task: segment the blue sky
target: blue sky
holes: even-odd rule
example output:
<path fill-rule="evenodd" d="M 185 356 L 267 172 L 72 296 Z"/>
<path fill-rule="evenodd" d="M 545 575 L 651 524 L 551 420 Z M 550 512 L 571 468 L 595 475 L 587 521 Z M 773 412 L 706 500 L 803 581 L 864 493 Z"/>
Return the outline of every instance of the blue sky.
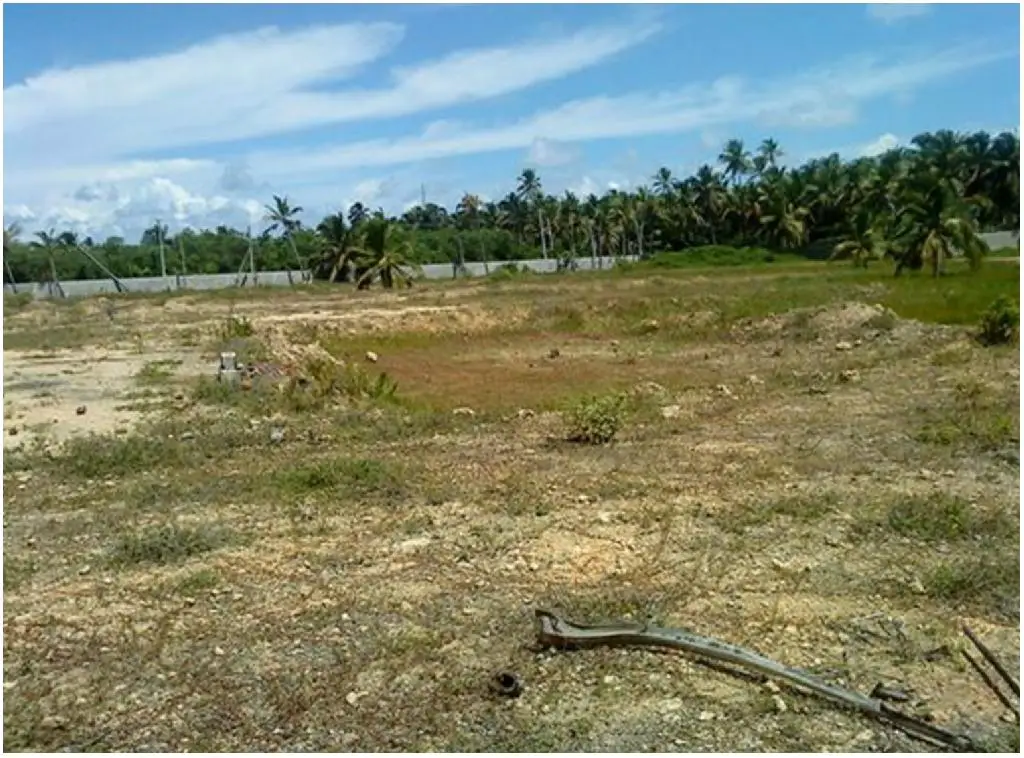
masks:
<path fill-rule="evenodd" d="M 158 216 L 172 227 L 261 224 L 262 207 L 275 192 L 305 207 L 307 223 L 356 200 L 397 213 L 419 200 L 422 184 L 429 199 L 452 207 L 466 191 L 496 200 L 514 188 L 516 175 L 527 165 L 539 171 L 546 191 L 587 193 L 645 184 L 661 165 L 683 175 L 716 158 L 726 138 L 739 137 L 751 145 L 774 136 L 792 163 L 836 151 L 847 157 L 877 152 L 929 129 L 1000 130 L 1019 126 L 1019 5 L 449 5 L 8 5 L 4 5 L 4 218 L 31 231 L 55 226 L 97 235 L 120 234 L 133 239 Z"/>

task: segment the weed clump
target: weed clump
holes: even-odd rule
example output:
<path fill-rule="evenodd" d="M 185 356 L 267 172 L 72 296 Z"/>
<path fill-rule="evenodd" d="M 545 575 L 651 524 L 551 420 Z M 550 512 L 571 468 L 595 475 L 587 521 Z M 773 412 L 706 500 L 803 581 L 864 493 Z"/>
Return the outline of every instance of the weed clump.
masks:
<path fill-rule="evenodd" d="M 624 420 L 625 398 L 619 394 L 602 396 L 589 396 L 580 400 L 568 410 L 568 441 L 594 445 L 608 444 L 621 429 Z"/>
<path fill-rule="evenodd" d="M 215 550 L 232 542 L 232 534 L 224 529 L 205 525 L 194 527 L 183 527 L 176 524 L 166 524 L 158 527 L 152 527 L 137 533 L 125 533 L 118 538 L 111 548 L 109 556 L 112 563 L 121 566 L 144 564 L 166 564 L 179 562 L 191 557 Z"/>
<path fill-rule="evenodd" d="M 982 314 L 978 339 L 984 345 L 989 346 L 1007 344 L 1015 341 L 1019 326 L 1019 305 L 1006 295 L 1001 295 L 993 301 L 986 311 Z"/>

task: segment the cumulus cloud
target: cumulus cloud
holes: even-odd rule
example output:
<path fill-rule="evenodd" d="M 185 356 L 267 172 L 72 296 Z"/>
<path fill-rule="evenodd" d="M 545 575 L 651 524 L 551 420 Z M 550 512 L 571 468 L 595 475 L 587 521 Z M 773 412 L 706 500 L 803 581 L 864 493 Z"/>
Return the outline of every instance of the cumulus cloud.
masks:
<path fill-rule="evenodd" d="M 907 19 L 924 16 L 931 12 L 930 4 L 924 3 L 874 3 L 867 5 L 866 12 L 869 18 L 887 25 L 891 25 Z"/>
<path fill-rule="evenodd" d="M 897 136 L 890 133 L 886 133 L 865 145 L 859 150 L 859 155 L 863 157 L 873 157 L 886 152 L 900 145 L 901 141 Z"/>
<path fill-rule="evenodd" d="M 541 168 L 563 166 L 577 160 L 580 156 L 580 152 L 575 146 L 564 144 L 554 140 L 537 138 L 530 144 L 526 157 L 526 163 L 531 166 Z"/>

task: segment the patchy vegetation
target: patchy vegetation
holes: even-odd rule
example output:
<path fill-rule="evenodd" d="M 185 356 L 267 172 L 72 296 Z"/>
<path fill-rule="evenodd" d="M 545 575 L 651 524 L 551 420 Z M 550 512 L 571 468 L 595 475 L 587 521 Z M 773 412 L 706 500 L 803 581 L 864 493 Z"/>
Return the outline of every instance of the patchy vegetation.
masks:
<path fill-rule="evenodd" d="M 34 304 L 5 319 L 5 347 L 20 376 L 5 376 L 4 747 L 8 750 L 370 751 L 455 750 L 865 751 L 922 749 L 898 733 L 805 696 L 703 667 L 683 656 L 605 649 L 539 654 L 530 650 L 534 607 L 552 607 L 580 622 L 646 617 L 740 644 L 866 693 L 880 680 L 912 687 L 913 709 L 998 747 L 1014 744 L 1001 707 L 958 654 L 964 620 L 1014 668 L 1019 650 L 1019 348 L 1015 342 L 987 348 L 976 337 L 982 315 L 999 295 L 1014 296 L 1020 271 L 1007 263 L 973 272 L 955 261 L 939 279 L 816 262 L 785 268 L 657 269 L 549 276 L 497 275 L 489 282 L 454 282 L 396 294 L 302 290 L 238 297 L 122 298 L 112 320 L 98 304 Z M 81 326 L 72 359 L 10 349 L 67 323 Z M 100 428 L 99 404 L 144 391 L 153 403 L 122 429 Z M 216 380 L 217 352 L 230 348 L 259 371 L 233 382 Z M 516 672 L 525 690 L 511 703 L 490 696 L 487 683 L 495 670 Z M 74 387 L 117 397 L 64 398 Z M 82 426 L 65 439 L 53 433 L 70 419 Z M 125 355 L 133 356 L 130 370 L 111 369 Z"/>

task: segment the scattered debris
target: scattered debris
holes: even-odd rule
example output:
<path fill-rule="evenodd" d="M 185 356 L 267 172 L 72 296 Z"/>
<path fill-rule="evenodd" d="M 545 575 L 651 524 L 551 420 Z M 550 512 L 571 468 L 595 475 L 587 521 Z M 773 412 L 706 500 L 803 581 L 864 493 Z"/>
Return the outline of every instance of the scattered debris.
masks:
<path fill-rule="evenodd" d="M 918 718 L 892 709 L 884 701 L 830 684 L 805 671 L 785 666 L 752 651 L 715 639 L 680 630 L 627 622 L 617 622 L 595 625 L 574 624 L 542 609 L 536 609 L 537 639 L 540 646 L 566 649 L 602 646 L 646 646 L 676 649 L 719 663 L 727 663 L 761 675 L 783 680 L 890 725 L 917 739 L 952 748 L 972 750 L 976 749 L 970 737 L 948 731 Z"/>
<path fill-rule="evenodd" d="M 1019 699 L 1020 693 L 1019 683 L 1003 665 L 995 655 L 974 633 L 968 626 L 962 625 L 963 632 L 1002 679 Z M 1009 698 L 990 675 L 973 656 L 963 650 L 964 657 L 1006 708 L 1013 713 L 1014 717 L 1019 720 L 1019 707 L 1014 705 Z"/>
<path fill-rule="evenodd" d="M 368 362 L 375 363 L 379 360 L 378 354 L 372 351 L 367 351 L 365 354 L 365 358 Z"/>
<path fill-rule="evenodd" d="M 522 694 L 523 688 L 522 682 L 518 676 L 512 672 L 498 671 L 492 677 L 490 683 L 490 688 L 492 692 L 499 696 L 509 698 L 517 698 Z"/>

